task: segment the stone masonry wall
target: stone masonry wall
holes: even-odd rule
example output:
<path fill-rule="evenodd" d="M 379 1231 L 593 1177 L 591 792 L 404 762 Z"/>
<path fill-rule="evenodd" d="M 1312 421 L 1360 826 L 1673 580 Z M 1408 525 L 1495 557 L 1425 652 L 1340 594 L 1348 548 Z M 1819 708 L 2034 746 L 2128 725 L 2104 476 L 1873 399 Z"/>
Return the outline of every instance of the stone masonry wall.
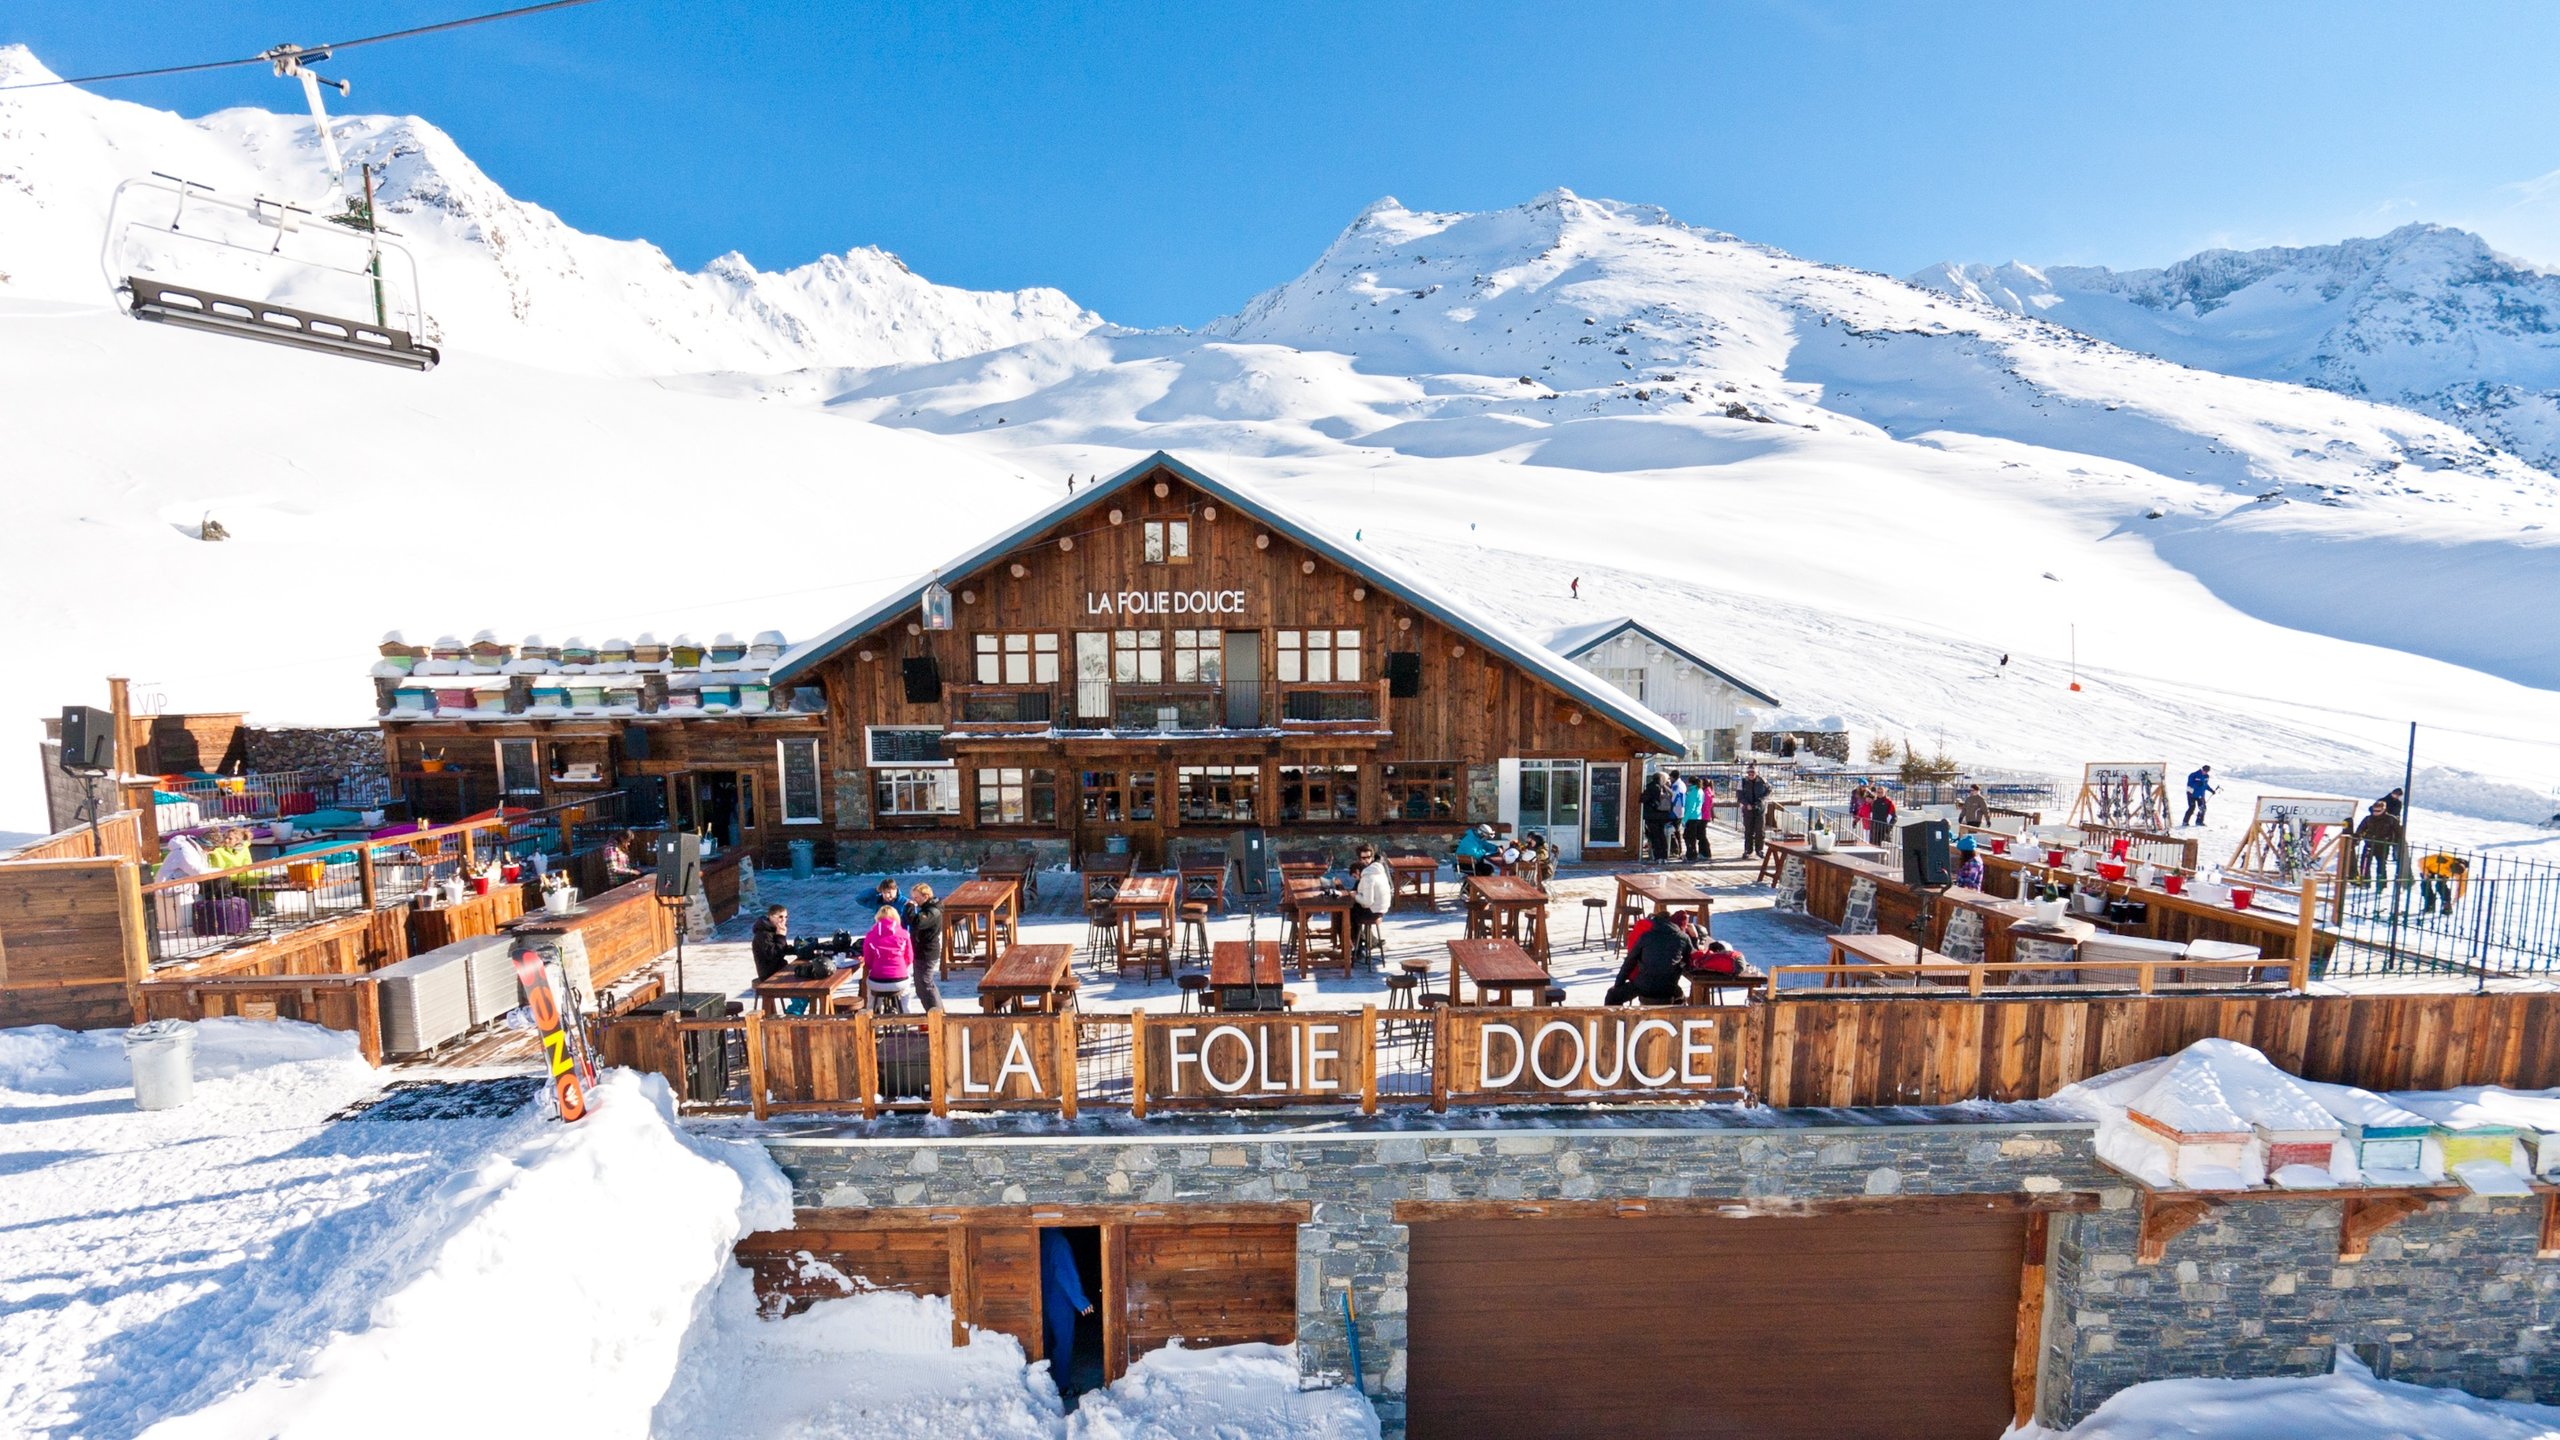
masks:
<path fill-rule="evenodd" d="M 337 781 L 339 803 L 352 806 L 379 805 L 389 797 L 381 732 L 376 726 L 333 726 L 246 727 L 243 732 L 247 768 L 253 772 L 301 771 Z"/>
<path fill-rule="evenodd" d="M 2330 1371 L 2336 1346 L 2347 1345 L 2385 1378 L 2519 1400 L 2560 1401 L 2560 1358 L 2553 1355 L 2553 1324 L 2560 1319 L 2560 1263 L 2536 1260 L 2541 1197 L 2446 1200 L 2401 1221 L 2375 1238 L 2365 1259 L 2342 1265 L 2337 1256 L 2341 1203 L 2297 1200 L 2235 1203 L 2175 1238 L 2156 1267 L 2136 1264 L 2139 1212 L 2121 1190 L 2102 1211 L 2058 1218 L 2054 1229 L 2043 1382 L 2047 1423 L 2076 1423 L 2119 1389 L 2142 1380 L 2166 1377 L 2318 1375 Z"/>
<path fill-rule="evenodd" d="M 1299 1237 L 1298 1341 L 1301 1364 L 1312 1373 L 1345 1374 L 1350 1363 L 1334 1291 L 1347 1283 L 1362 1321 L 1363 1384 L 1392 1434 L 1401 1433 L 1405 1408 L 1408 1231 L 1392 1215 L 1398 1201 L 1571 1200 L 1641 1197 L 1784 1197 L 2080 1191 L 2100 1186 L 2085 1125 L 2070 1122 L 1924 1125 L 1791 1124 L 1783 1128 L 1739 1128 L 1710 1115 L 1661 1117 L 1650 1126 L 1392 1132 L 1352 1129 L 1307 1138 L 1267 1139 L 1250 1134 L 1020 1135 L 767 1141 L 804 1207 L 1058 1204 L 1307 1202 L 1313 1210 Z"/>

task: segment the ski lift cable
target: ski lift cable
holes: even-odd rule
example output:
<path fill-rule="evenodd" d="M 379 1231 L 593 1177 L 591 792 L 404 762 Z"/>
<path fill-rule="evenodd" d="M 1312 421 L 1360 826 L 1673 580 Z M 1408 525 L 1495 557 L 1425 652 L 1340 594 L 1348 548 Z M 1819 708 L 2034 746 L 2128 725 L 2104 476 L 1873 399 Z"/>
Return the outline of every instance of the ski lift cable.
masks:
<path fill-rule="evenodd" d="M 280 52 L 293 54 L 303 61 L 324 60 L 334 51 L 393 40 L 410 38 L 497 21 L 591 4 L 596 0 L 552 0 L 542 3 L 317 46 L 306 47 L 280 46 L 243 58 L 0 86 L 0 92 L 65 85 L 88 85 L 274 63 Z"/>

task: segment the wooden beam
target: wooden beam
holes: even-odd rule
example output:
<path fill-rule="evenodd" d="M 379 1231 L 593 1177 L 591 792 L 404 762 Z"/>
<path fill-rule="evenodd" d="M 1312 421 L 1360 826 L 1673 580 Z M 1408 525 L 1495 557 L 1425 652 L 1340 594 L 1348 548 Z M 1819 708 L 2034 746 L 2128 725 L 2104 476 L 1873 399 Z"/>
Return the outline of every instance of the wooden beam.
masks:
<path fill-rule="evenodd" d="M 2043 1213 L 2093 1211 L 2101 1203 L 2093 1192 L 1992 1192 L 1971 1194 L 1795 1197 L 1648 1197 L 1582 1201 L 1398 1201 L 1392 1211 L 1398 1224 L 1444 1221 L 1688 1218 L 1748 1219 L 1802 1217 L 1852 1213 L 1931 1214 Z"/>
<path fill-rule="evenodd" d="M 2435 1203 L 2432 1197 L 2411 1191 L 2375 1196 L 2348 1196 L 2344 1202 L 2340 1228 L 2339 1259 L 2341 1263 L 2359 1261 L 2367 1255 L 2373 1238 L 2401 1220 Z"/>
<path fill-rule="evenodd" d="M 2037 1211 L 2027 1217 L 2013 1353 L 2013 1423 L 2022 1429 L 2034 1422 L 2041 1357 L 2041 1341 L 2047 1283 L 2049 1244 L 2049 1214 Z"/>
<path fill-rule="evenodd" d="M 2560 1259 L 2560 1188 L 2546 1189 L 2542 1195 L 2543 1207 L 2537 1258 L 2546 1259 Z"/>
<path fill-rule="evenodd" d="M 802 1208 L 794 1211 L 793 1229 L 831 1231 L 923 1230 L 992 1225 L 1062 1227 L 1114 1224 L 1163 1223 L 1190 1225 L 1307 1224 L 1313 1215 L 1311 1202 L 1243 1203 L 1163 1203 L 983 1205 L 880 1207 L 862 1209 Z"/>
<path fill-rule="evenodd" d="M 2196 1194 L 2167 1194 L 2145 1191 L 2141 1214 L 2137 1258 L 2142 1265 L 2160 1264 L 2171 1240 L 2222 1206 L 2223 1200 Z"/>

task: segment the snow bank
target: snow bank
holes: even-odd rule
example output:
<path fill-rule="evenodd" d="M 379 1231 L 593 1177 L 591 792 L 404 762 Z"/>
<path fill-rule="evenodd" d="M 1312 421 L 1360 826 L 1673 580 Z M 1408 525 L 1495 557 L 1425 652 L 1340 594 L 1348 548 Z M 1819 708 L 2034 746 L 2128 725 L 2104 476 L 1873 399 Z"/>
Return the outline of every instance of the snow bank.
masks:
<path fill-rule="evenodd" d="M 2011 1431 L 2008 1440 L 2176 1440 L 2377 1440 L 2381 1437 L 2423 1437 L 2427 1440 L 2545 1440 L 2560 1432 L 2560 1407 L 2486 1400 L 2461 1392 L 2379 1380 L 2347 1353 L 2339 1353 L 2334 1373 L 2325 1376 L 2258 1380 L 2186 1379 L 2145 1382 L 2121 1391 L 2068 1433 L 2033 1426 Z"/>
<path fill-rule="evenodd" d="M 788 1186 L 758 1151 L 690 1140 L 679 1128 L 662 1080 L 611 1071 L 597 1088 L 589 1118 L 568 1127 L 544 1120 L 518 1127 L 511 1141 L 449 1177 L 408 1218 L 408 1244 L 425 1232 L 424 1263 L 399 1283 L 376 1293 L 359 1325 L 300 1337 L 307 1358 L 209 1406 L 146 1430 L 154 1440 L 209 1440 L 213 1437 L 451 1436 L 484 1430 L 494 1417 L 563 1417 L 580 1436 L 645 1436 L 651 1410 L 675 1374 L 679 1346 L 699 1299 L 731 1268 L 730 1249 L 744 1226 L 787 1222 Z"/>
<path fill-rule="evenodd" d="M 1085 1397 L 1067 1429 L 1073 1440 L 1181 1440 L 1209 1434 L 1227 1440 L 1373 1440 L 1381 1433 L 1378 1418 L 1364 1396 L 1342 1387 L 1302 1392 L 1293 1348 L 1248 1344 L 1197 1350 L 1171 1347 L 1143 1356 L 1117 1384 Z"/>
<path fill-rule="evenodd" d="M 130 1076 L 119 1030 L 70 1031 L 50 1025 L 0 1030 L 0 1090 L 32 1095 L 75 1095 L 130 1087 Z M 302 1023 L 216 1018 L 195 1022 L 195 1077 L 200 1081 L 223 1079 L 277 1066 L 320 1061 L 360 1061 L 355 1035 Z"/>

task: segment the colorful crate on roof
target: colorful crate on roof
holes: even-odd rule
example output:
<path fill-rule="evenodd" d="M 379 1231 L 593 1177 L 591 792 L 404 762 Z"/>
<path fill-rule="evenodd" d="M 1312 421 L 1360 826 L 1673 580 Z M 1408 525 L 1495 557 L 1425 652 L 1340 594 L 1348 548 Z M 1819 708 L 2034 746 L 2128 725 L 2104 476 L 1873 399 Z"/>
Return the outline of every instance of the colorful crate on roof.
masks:
<path fill-rule="evenodd" d="M 2270 1175 L 2288 1166 L 2301 1165 L 2325 1171 L 2330 1167 L 2335 1147 L 2345 1136 L 2340 1128 L 2318 1129 L 2254 1123 L 2253 1130 L 2266 1152 L 2266 1169 Z"/>
<path fill-rule="evenodd" d="M 2181 1183 L 2221 1188 L 2224 1176 L 2247 1169 L 2254 1135 L 2247 1131 L 2186 1131 L 2135 1108 L 2127 1112 L 2137 1131 L 2161 1147 L 2168 1156 L 2172 1175 Z"/>
<path fill-rule="evenodd" d="M 435 708 L 435 692 L 424 685 L 404 685 L 394 690 L 393 705 L 395 713 L 432 713 Z"/>
<path fill-rule="evenodd" d="M 747 682 L 738 686 L 739 708 L 746 713 L 765 713 L 771 710 L 770 686 L 759 682 Z"/>
<path fill-rule="evenodd" d="M 600 683 L 578 679 L 569 685 L 570 704 L 575 708 L 585 709 L 600 708 L 604 703 L 604 688 Z"/>
<path fill-rule="evenodd" d="M 474 690 L 466 685 L 448 685 L 437 688 L 434 693 L 437 709 L 442 710 L 472 710 L 477 708 Z"/>
<path fill-rule="evenodd" d="M 2519 1127 L 2493 1122 L 2456 1122 L 2438 1121 L 2434 1127 L 2434 1135 L 2448 1170 L 2465 1163 L 2482 1160 L 2513 1167 L 2518 1161 L 2523 1132 Z"/>
<path fill-rule="evenodd" d="M 561 683 L 536 683 L 530 691 L 530 704 L 536 707 L 548 706 L 565 708 L 571 704 L 569 687 Z"/>

